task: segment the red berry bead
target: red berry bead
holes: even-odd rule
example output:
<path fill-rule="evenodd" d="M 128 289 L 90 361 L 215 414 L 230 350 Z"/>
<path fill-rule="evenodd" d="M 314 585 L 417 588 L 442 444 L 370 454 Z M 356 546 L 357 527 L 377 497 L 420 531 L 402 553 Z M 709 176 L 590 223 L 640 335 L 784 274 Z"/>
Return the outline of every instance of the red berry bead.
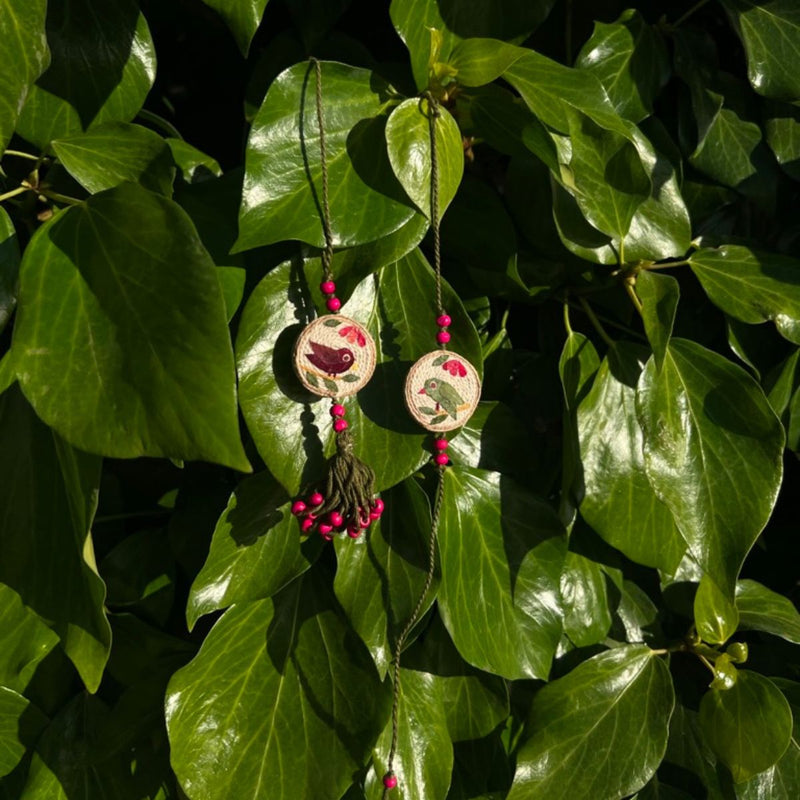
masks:
<path fill-rule="evenodd" d="M 312 507 L 316 507 L 320 505 L 324 502 L 324 498 L 322 494 L 318 492 L 313 492 L 309 498 L 309 502 Z"/>
<path fill-rule="evenodd" d="M 372 504 L 374 511 L 380 514 L 384 511 L 385 505 L 381 498 L 375 498 Z"/>
<path fill-rule="evenodd" d="M 436 336 L 437 342 L 440 344 L 446 344 L 451 340 L 451 336 L 449 332 L 445 331 L 439 331 Z"/>
<path fill-rule="evenodd" d="M 298 516 L 308 509 L 305 503 L 299 499 L 292 504 L 291 509 L 291 513 L 296 516 Z"/>
<path fill-rule="evenodd" d="M 342 304 L 340 300 L 335 297 L 331 297 L 326 302 L 326 306 L 328 310 L 332 312 L 336 312 L 340 310 Z"/>
<path fill-rule="evenodd" d="M 334 417 L 344 417 L 346 413 L 346 410 L 344 406 L 340 404 L 336 404 L 332 406 L 330 413 Z"/>
<path fill-rule="evenodd" d="M 333 531 L 333 527 L 329 524 L 323 523 L 318 524 L 318 529 L 321 534 L 329 534 Z"/>
<path fill-rule="evenodd" d="M 336 287 L 335 283 L 331 280 L 325 280 L 320 285 L 321 292 L 324 294 L 333 295 L 336 291 Z"/>
<path fill-rule="evenodd" d="M 446 314 L 442 314 L 437 318 L 436 322 L 439 327 L 445 328 L 451 326 L 452 320 L 450 316 Z"/>
<path fill-rule="evenodd" d="M 387 773 L 383 778 L 383 782 L 384 786 L 388 789 L 392 789 L 396 787 L 398 782 L 396 776 L 392 773 Z"/>
<path fill-rule="evenodd" d="M 332 541 L 333 537 L 330 533 L 324 533 L 320 530 L 320 535 L 323 539 L 324 540 L 328 542 Z"/>
<path fill-rule="evenodd" d="M 302 521 L 301 525 L 301 529 L 303 532 L 307 532 L 315 525 L 315 520 L 311 517 L 307 517 Z"/>
<path fill-rule="evenodd" d="M 348 424 L 346 420 L 337 417 L 333 424 L 334 431 L 337 433 L 341 433 L 348 428 Z"/>
<path fill-rule="evenodd" d="M 449 445 L 448 440 L 444 439 L 438 439 L 434 441 L 434 446 L 437 451 L 446 451 Z"/>
<path fill-rule="evenodd" d="M 369 512 L 369 519 L 372 521 L 378 520 L 381 516 L 381 512 L 374 510 L 373 510 Z"/>
<path fill-rule="evenodd" d="M 335 528 L 341 528 L 344 521 L 341 513 L 337 511 L 332 511 L 329 516 L 329 521 L 331 525 Z"/>
<path fill-rule="evenodd" d="M 355 526 L 351 525 L 347 529 L 347 533 L 350 538 L 354 539 L 359 537 L 361 533 L 361 529 Z"/>
<path fill-rule="evenodd" d="M 440 466 L 445 466 L 448 464 L 449 460 L 448 456 L 443 453 L 438 453 L 434 458 L 435 463 Z"/>

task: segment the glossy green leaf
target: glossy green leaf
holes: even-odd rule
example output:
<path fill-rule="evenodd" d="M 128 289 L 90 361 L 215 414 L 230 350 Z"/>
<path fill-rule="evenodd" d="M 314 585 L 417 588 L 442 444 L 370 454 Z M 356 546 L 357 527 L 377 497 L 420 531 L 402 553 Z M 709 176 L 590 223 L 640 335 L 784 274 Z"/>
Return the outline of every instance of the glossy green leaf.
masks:
<path fill-rule="evenodd" d="M 170 196 L 175 172 L 171 151 L 164 139 L 152 131 L 141 126 L 122 122 L 109 122 L 93 127 L 90 131 L 52 142 L 52 147 L 59 160 L 71 175 L 89 191 L 93 193 L 112 188 L 126 181 L 138 182 L 147 189 Z"/>
<path fill-rule="evenodd" d="M 756 324 L 772 319 L 781 335 L 800 345 L 800 261 L 788 257 L 735 245 L 724 245 L 718 248 L 703 248 L 696 251 L 689 257 L 689 263 L 712 302 L 727 313 L 745 323 Z"/>
<path fill-rule="evenodd" d="M 51 223 L 39 229 L 26 250 L 21 269 L 20 307 L 14 333 L 17 370 L 22 388 L 40 417 L 69 441 L 82 449 L 116 457 L 147 455 L 215 461 L 244 471 L 250 469 L 239 439 L 233 358 L 216 269 L 184 212 L 170 201 L 132 183 L 99 194 L 57 216 Z"/>
<path fill-rule="evenodd" d="M 652 349 L 657 369 L 661 369 L 672 333 L 680 292 L 678 281 L 673 277 L 649 270 L 644 270 L 638 274 L 636 282 L 636 291 L 642 303 L 642 317 L 646 334 Z"/>
<path fill-rule="evenodd" d="M 608 353 L 597 372 L 591 389 L 579 405 L 577 416 L 580 456 L 583 470 L 584 492 L 580 507 L 581 515 L 596 532 L 611 545 L 636 562 L 671 572 L 676 569 L 687 547 L 676 526 L 669 508 L 660 500 L 647 478 L 643 453 L 644 438 L 635 410 L 636 387 L 648 355 L 646 348 L 632 342 L 619 342 Z"/>
<path fill-rule="evenodd" d="M 447 629 L 462 657 L 474 666 L 510 679 L 529 677 L 546 678 L 561 631 L 561 605 L 558 586 L 566 549 L 563 529 L 550 507 L 510 480 L 497 474 L 464 468 L 454 468 L 447 471 L 439 539 L 442 579 L 439 595 L 439 607 Z"/>
<path fill-rule="evenodd" d="M 739 670 L 736 684 L 729 690 L 710 689 L 701 700 L 699 722 L 705 738 L 716 755 L 730 770 L 736 782 L 742 782 L 767 769 L 777 762 L 787 749 L 792 735 L 792 713 L 788 702 L 778 688 L 769 679 L 749 670 Z"/>
<path fill-rule="evenodd" d="M 0 777 L 5 776 L 15 768 L 46 722 L 45 718 L 30 705 L 28 700 L 20 694 L 4 686 L 0 686 Z"/>
<path fill-rule="evenodd" d="M 658 619 L 659 610 L 647 594 L 638 584 L 628 580 L 624 580 L 620 588 L 620 598 L 614 613 L 613 625 L 610 634 L 613 638 L 633 643 L 647 643 L 651 645 L 657 644 L 659 638 L 663 638 Z"/>
<path fill-rule="evenodd" d="M 311 322 L 311 302 L 323 303 L 317 289 L 321 275 L 318 259 L 301 264 L 285 263 L 269 273 L 250 296 L 243 313 L 236 345 L 242 411 L 256 445 L 268 468 L 292 496 L 324 474 L 326 455 L 332 454 L 335 445 L 328 404 L 303 389 L 293 372 L 292 349 L 304 323 Z M 436 320 L 434 274 L 418 250 L 390 265 L 382 268 L 358 284 L 342 312 L 367 327 L 377 346 L 377 367 L 371 380 L 346 406 L 356 454 L 374 469 L 379 489 L 390 487 L 412 474 L 427 458 L 422 446 L 425 435 L 407 413 L 402 390 L 408 369 L 415 360 L 435 346 L 435 326 L 409 324 L 409 320 Z M 444 283 L 444 304 L 452 318 L 453 347 L 480 370 L 480 343 L 466 312 L 453 290 Z"/>
<path fill-rule="evenodd" d="M 58 642 L 58 637 L 38 615 L 23 605 L 20 596 L 6 585 L 0 583 L 0 685 L 19 692 L 23 692 L 32 677 L 38 664 L 52 649 Z"/>
<path fill-rule="evenodd" d="M 800 644 L 800 615 L 790 599 L 773 591 L 753 580 L 746 579 L 737 582 L 735 602 L 739 613 L 739 628 L 745 630 L 759 630 L 776 635 L 796 644 Z"/>
<path fill-rule="evenodd" d="M 256 800 L 305 800 L 341 796 L 352 780 L 352 773 L 363 764 L 388 716 L 387 698 L 368 653 L 336 608 L 324 571 L 314 570 L 297 579 L 273 598 L 234 606 L 215 625 L 195 659 L 173 676 L 167 692 L 166 707 L 172 765 L 187 795 L 198 800 L 246 797 Z"/>
<path fill-rule="evenodd" d="M 0 207 L 0 333 L 4 329 L 16 308 L 20 254 L 16 231 L 12 222 L 5 210 Z"/>
<path fill-rule="evenodd" d="M 563 610 L 563 632 L 575 647 L 586 647 L 603 641 L 608 633 L 612 623 L 612 616 L 606 584 L 606 578 L 600 564 L 578 553 L 568 552 L 566 558 L 560 580 L 560 587 Z"/>
<path fill-rule="evenodd" d="M 319 554 L 321 540 L 317 537 L 302 537 L 298 520 L 293 516 L 284 490 L 267 471 L 242 480 L 233 493 L 214 530 L 210 551 L 203 567 L 192 585 L 187 606 L 187 622 L 191 630 L 200 616 L 232 605 L 270 597 L 313 564 Z"/>
<path fill-rule="evenodd" d="M 800 363 L 800 350 L 796 349 L 793 353 L 781 362 L 765 377 L 764 384 L 768 399 L 775 413 L 779 415 L 787 434 L 787 448 L 793 451 L 800 449 L 800 372 L 797 367 Z"/>
<path fill-rule="evenodd" d="M 72 448 L 39 421 L 17 387 L 13 387 L 0 396 L 0 452 L 14 454 L 14 459 L 3 459 L 0 471 L 0 507 L 6 510 L 0 521 L 0 580 L 18 594 L 25 605 L 50 624 L 89 689 L 94 692 L 99 685 L 110 646 L 110 629 L 104 613 L 105 587 L 95 571 L 93 546 L 89 532 L 97 500 L 101 460 Z M 22 669 L 19 680 L 30 676 L 31 659 Z M 41 633 L 36 637 L 49 650 L 50 643 Z"/>
<path fill-rule="evenodd" d="M 430 110 L 426 100 L 408 99 L 393 110 L 386 124 L 387 151 L 394 173 L 408 195 L 421 212 L 430 218 L 433 204 L 431 131 L 429 116 Z M 439 107 L 435 122 L 438 181 L 437 189 L 438 197 L 437 213 L 440 219 L 455 195 L 462 178 L 464 167 L 464 155 L 461 134 L 457 123 L 445 108 Z"/>
<path fill-rule="evenodd" d="M 714 644 L 720 644 L 725 642 L 736 632 L 739 621 L 739 616 L 736 605 L 725 590 L 724 592 L 709 575 L 704 575 L 700 582 L 694 602 L 694 612 L 695 626 L 698 634 L 703 641 Z"/>
<path fill-rule="evenodd" d="M 243 55 L 247 57 L 252 39 L 260 24 L 268 0 L 202 0 L 205 4 L 217 11 L 224 20 L 233 34 L 237 44 Z"/>
<path fill-rule="evenodd" d="M 455 46 L 463 39 L 474 37 L 489 37 L 508 40 L 522 40 L 546 18 L 554 4 L 554 0 L 531 0 L 521 3 L 515 0 L 391 0 L 390 13 L 393 24 L 409 50 L 414 78 L 419 90 L 429 87 L 430 74 L 435 64 L 448 61 Z M 438 38 L 439 42 L 436 52 L 432 52 Z M 431 29 L 435 29 L 438 35 L 432 36 Z"/>
<path fill-rule="evenodd" d="M 223 296 L 226 312 L 226 317 L 229 324 L 241 304 L 244 294 L 246 279 L 246 270 L 239 267 L 218 267 L 217 272 Z"/>
<path fill-rule="evenodd" d="M 321 202 L 321 166 L 319 134 L 315 105 L 315 73 L 310 63 L 299 63 L 280 74 L 272 84 L 251 128 L 247 146 L 245 178 L 239 220 L 240 224 L 237 251 L 288 239 L 297 239 L 320 247 L 324 245 Z M 322 87 L 324 126 L 329 174 L 331 229 L 334 245 L 347 247 L 367 243 L 397 231 L 415 215 L 414 210 L 393 173 L 386 149 L 385 134 L 387 111 L 393 103 L 393 91 L 389 85 L 368 70 L 327 62 L 322 64 Z"/>
<path fill-rule="evenodd" d="M 532 797 L 572 798 L 622 797 L 644 786 L 654 773 L 666 750 L 669 720 L 675 703 L 672 682 L 667 665 L 647 647 L 640 645 L 626 645 L 593 657 L 565 676 L 545 686 L 536 696 L 532 705 L 525 739 L 518 753 L 516 776 L 508 800 L 521 800 Z M 634 718 L 638 721 L 636 725 L 627 724 Z"/>
<path fill-rule="evenodd" d="M 688 340 L 672 339 L 660 374 L 653 360 L 648 361 L 637 388 L 636 407 L 644 437 L 645 471 L 657 495 L 670 509 L 693 558 L 730 599 L 742 561 L 771 514 L 782 478 L 783 429 L 758 385 L 745 371 L 718 355 Z"/>
<path fill-rule="evenodd" d="M 397 637 L 410 618 L 424 587 L 428 566 L 429 538 L 431 534 L 431 518 L 429 504 L 424 492 L 413 479 L 408 479 L 382 495 L 386 507 L 382 518 L 371 526 L 367 534 L 354 541 L 346 537 L 336 539 L 337 571 L 334 586 L 335 593 L 353 627 L 368 648 L 381 676 L 385 676 L 391 662 Z M 438 568 L 432 586 L 426 597 L 420 613 L 424 613 L 434 601 L 439 581 Z"/>
<path fill-rule="evenodd" d="M 800 109 L 793 104 L 774 102 L 767 105 L 767 116 L 764 122 L 767 143 L 773 152 L 778 162 L 786 173 L 796 180 L 800 180 Z"/>
<path fill-rule="evenodd" d="M 792 100 L 800 98 L 800 8 L 791 0 L 721 0 L 745 47 L 748 64 L 748 77 L 756 91 L 765 96 L 781 100 Z"/>
<path fill-rule="evenodd" d="M 32 84 L 41 74 L 49 62 L 49 53 L 45 32 L 46 0 L 0 0 L 0 61 L 8 66 L 0 76 L 0 156 L 5 149 L 14 131 L 18 117 Z"/>
<path fill-rule="evenodd" d="M 120 0 L 110 3 L 105 0 L 64 0 L 49 4 L 47 18 L 47 36 L 52 56 L 49 67 L 32 88 L 18 121 L 17 132 L 32 144 L 44 149 L 53 140 L 72 136 L 102 122 L 116 120 L 128 122 L 138 113 L 154 81 L 156 68 L 155 50 L 147 23 L 134 0 Z"/>
<path fill-rule="evenodd" d="M 195 183 L 215 177 L 219 177 L 223 174 L 219 163 L 213 158 L 182 139 L 169 137 L 164 140 L 170 149 L 174 163 L 187 183 Z"/>
<path fill-rule="evenodd" d="M 625 10 L 615 22 L 610 24 L 595 22 L 594 32 L 578 54 L 575 65 L 593 73 L 601 82 L 618 114 L 637 123 L 651 114 L 654 100 L 669 77 L 670 70 L 667 49 L 659 32 L 647 23 L 637 9 Z"/>

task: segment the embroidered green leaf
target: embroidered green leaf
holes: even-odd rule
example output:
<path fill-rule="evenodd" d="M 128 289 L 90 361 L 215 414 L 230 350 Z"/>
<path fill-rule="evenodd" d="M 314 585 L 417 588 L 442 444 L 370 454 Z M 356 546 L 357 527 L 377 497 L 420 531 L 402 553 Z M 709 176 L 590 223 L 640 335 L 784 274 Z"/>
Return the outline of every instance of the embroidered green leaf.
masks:
<path fill-rule="evenodd" d="M 432 407 L 426 406 L 418 407 L 418 411 L 426 415 L 430 416 L 434 416 L 438 412 Z"/>
<path fill-rule="evenodd" d="M 336 382 L 328 378 L 324 377 L 321 379 L 325 388 L 331 391 L 338 391 L 338 387 Z"/>
<path fill-rule="evenodd" d="M 430 420 L 430 425 L 435 425 L 439 424 L 447 419 L 447 414 L 443 414 L 436 416 Z"/>
<path fill-rule="evenodd" d="M 319 383 L 316 374 L 306 370 L 306 378 L 311 385 L 318 388 Z"/>
<path fill-rule="evenodd" d="M 328 319 L 323 321 L 323 325 L 329 327 L 336 327 L 341 324 L 341 320 L 334 318 L 332 319 Z"/>
<path fill-rule="evenodd" d="M 360 376 L 353 373 L 349 373 L 341 378 L 342 381 L 348 383 L 352 383 L 356 382 L 360 380 Z"/>
<path fill-rule="evenodd" d="M 435 359 L 432 363 L 432 366 L 440 366 L 446 362 L 449 356 L 447 354 L 443 354 Z"/>

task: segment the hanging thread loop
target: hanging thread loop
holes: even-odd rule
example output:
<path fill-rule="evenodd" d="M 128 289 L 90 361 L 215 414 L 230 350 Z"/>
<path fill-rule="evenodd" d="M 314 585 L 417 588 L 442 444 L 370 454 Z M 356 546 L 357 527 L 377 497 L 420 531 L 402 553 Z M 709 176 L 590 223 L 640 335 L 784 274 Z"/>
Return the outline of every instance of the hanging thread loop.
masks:
<path fill-rule="evenodd" d="M 325 132 L 323 106 L 322 75 L 321 62 L 312 56 L 310 60 L 314 67 L 315 73 L 315 89 L 316 113 L 320 147 L 321 171 L 321 190 L 322 222 L 325 245 L 321 256 L 324 279 L 326 281 L 332 281 L 333 242 L 329 196 L 329 183 L 327 149 Z"/>

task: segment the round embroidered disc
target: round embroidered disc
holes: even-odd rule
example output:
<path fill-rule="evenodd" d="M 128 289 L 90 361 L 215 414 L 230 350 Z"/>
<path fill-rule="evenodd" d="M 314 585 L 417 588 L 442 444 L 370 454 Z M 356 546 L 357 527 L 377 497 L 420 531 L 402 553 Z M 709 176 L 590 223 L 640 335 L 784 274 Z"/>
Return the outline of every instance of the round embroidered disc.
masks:
<path fill-rule="evenodd" d="M 472 415 L 479 401 L 481 390 L 480 380 L 474 367 L 464 357 L 438 349 L 423 356 L 411 367 L 406 379 L 405 390 L 406 403 L 412 417 L 426 429 L 432 431 L 448 431 L 464 425 Z"/>
<path fill-rule="evenodd" d="M 374 372 L 376 357 L 375 344 L 369 333 L 361 326 L 345 316 L 334 314 L 320 317 L 306 327 L 299 336 L 294 351 L 294 368 L 299 379 L 308 390 L 317 395 L 335 398 L 350 396 L 358 392 L 369 380 Z"/>

